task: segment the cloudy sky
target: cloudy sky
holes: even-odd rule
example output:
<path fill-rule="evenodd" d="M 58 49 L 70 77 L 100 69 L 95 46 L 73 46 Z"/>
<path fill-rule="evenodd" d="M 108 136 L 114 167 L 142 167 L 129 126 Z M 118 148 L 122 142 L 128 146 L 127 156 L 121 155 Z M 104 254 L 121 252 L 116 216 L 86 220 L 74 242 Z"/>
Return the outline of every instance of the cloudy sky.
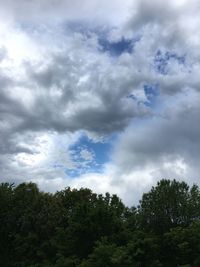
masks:
<path fill-rule="evenodd" d="M 31 0 L 0 0 L 0 152 L 1 182 L 36 182 L 42 190 L 53 192 L 68 186 L 77 188 L 88 187 L 99 193 L 109 192 L 116 193 L 129 205 L 136 204 L 141 195 L 161 178 L 182 179 L 190 184 L 195 183 L 200 184 L 200 41 L 200 0 L 125 0 Z"/>

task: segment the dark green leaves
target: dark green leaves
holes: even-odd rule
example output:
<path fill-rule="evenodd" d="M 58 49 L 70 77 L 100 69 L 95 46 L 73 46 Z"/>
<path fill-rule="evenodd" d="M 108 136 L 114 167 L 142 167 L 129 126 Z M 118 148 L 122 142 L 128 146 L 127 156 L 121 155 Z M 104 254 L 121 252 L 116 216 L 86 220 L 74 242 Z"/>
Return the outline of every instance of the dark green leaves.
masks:
<path fill-rule="evenodd" d="M 139 206 L 130 208 L 126 207 L 116 195 L 97 195 L 88 189 L 72 190 L 68 188 L 54 194 L 42 193 L 34 183 L 21 184 L 16 187 L 14 185 L 5 183 L 0 185 L 0 266 L 7 267 L 129 267 L 137 266 L 154 267 L 200 266 L 200 195 L 199 188 L 195 185 L 190 188 L 186 183 L 173 180 L 162 180 L 143 196 Z"/>

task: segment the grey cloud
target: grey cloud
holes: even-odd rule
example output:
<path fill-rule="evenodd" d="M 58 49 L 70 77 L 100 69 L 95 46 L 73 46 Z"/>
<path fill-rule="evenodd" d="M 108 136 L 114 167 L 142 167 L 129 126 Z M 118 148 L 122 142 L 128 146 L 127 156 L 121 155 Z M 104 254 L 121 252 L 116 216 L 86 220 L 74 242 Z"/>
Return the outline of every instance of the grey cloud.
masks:
<path fill-rule="evenodd" d="M 0 47 L 0 62 L 6 58 L 7 56 L 7 52 L 5 48 L 6 47 Z"/>
<path fill-rule="evenodd" d="M 125 172 L 129 172 L 143 168 L 150 167 L 162 169 L 163 165 L 167 162 L 174 162 L 178 159 L 182 159 L 189 165 L 191 164 L 196 171 L 196 176 L 198 176 L 199 168 L 199 163 L 198 165 L 200 144 L 199 139 L 200 131 L 200 127 L 198 123 L 198 119 L 200 115 L 199 102 L 199 93 L 195 93 L 191 92 L 191 95 L 183 97 L 184 100 L 178 101 L 176 102 L 167 109 L 166 116 L 156 117 L 146 121 L 141 121 L 139 125 L 134 127 L 130 127 L 122 136 L 116 151 L 115 158 L 117 166 L 121 166 L 121 169 Z M 191 174 L 186 172 L 185 176 Z M 161 171 L 163 177 L 165 173 Z M 183 96 L 179 95 L 180 99 Z"/>
<path fill-rule="evenodd" d="M 149 112 L 148 108 L 143 105 L 138 106 L 137 101 L 127 98 L 134 88 L 134 83 L 138 83 L 140 79 L 136 78 L 137 82 L 134 81 L 134 76 L 131 69 L 121 63 L 117 63 L 115 67 L 106 56 L 100 54 L 92 48 L 92 50 L 88 50 L 83 47 L 78 48 L 74 51 L 70 51 L 71 57 L 67 55 L 69 51 L 68 49 L 58 53 L 49 53 L 49 60 L 34 64 L 30 61 L 22 64 L 18 68 L 25 73 L 21 79 L 12 75 L 12 72 L 15 66 L 11 67 L 10 72 L 5 73 L 1 69 L 1 97 L 0 101 L 1 119 L 1 141 L 6 137 L 6 142 L 2 141 L 1 152 L 4 153 L 25 152 L 25 148 L 16 145 L 18 143 L 13 141 L 16 134 L 24 135 L 26 132 L 55 131 L 60 132 L 86 130 L 101 135 L 123 130 L 128 124 L 133 117 L 143 116 Z M 26 101 L 26 93 L 30 99 Z M 16 86 L 18 91 L 16 96 Z"/>
<path fill-rule="evenodd" d="M 37 70 L 37 66 L 27 66 L 26 71 L 29 81 L 26 86 L 31 86 L 34 100 L 34 105 L 31 111 L 24 114 L 23 113 L 21 127 L 28 130 L 50 129 L 59 131 L 63 131 L 67 130 L 72 131 L 84 129 L 94 132 L 98 132 L 105 133 L 123 129 L 134 116 L 142 116 L 149 112 L 147 107 L 143 106 L 138 106 L 136 101 L 127 98 L 133 89 L 134 77 L 130 76 L 130 71 L 125 67 L 120 66 L 113 70 L 113 65 L 109 61 L 101 62 L 101 60 L 94 58 L 94 63 L 88 64 L 86 58 L 82 58 L 82 65 L 79 67 L 79 62 L 73 61 L 66 57 L 62 58 L 55 56 L 47 66 L 41 70 Z M 86 81 L 79 84 L 81 75 L 88 75 Z M 106 68 L 103 74 L 97 69 L 102 69 Z M 125 81 L 126 72 L 129 79 Z M 91 52 L 88 56 L 94 56 Z M 121 69 L 125 72 L 120 73 Z"/>
<path fill-rule="evenodd" d="M 154 24 L 166 22 L 170 23 L 171 22 L 169 21 L 174 19 L 175 12 L 170 5 L 170 2 L 165 1 L 163 4 L 163 1 L 155 0 L 150 2 L 146 0 L 142 0 L 140 1 L 136 1 L 133 5 L 133 6 L 132 10 L 134 15 L 131 19 L 128 24 L 129 27 L 133 26 L 135 30 L 136 29 L 140 29 L 140 31 L 143 26 L 145 26 L 149 24 Z"/>
<path fill-rule="evenodd" d="M 112 0 L 108 1 L 104 0 L 100 1 L 96 0 L 91 1 L 89 0 L 80 1 L 82 0 L 74 0 L 73 2 L 66 0 L 31 0 L 33 1 L 18 0 L 17 2 L 13 0 L 2 0 L 0 4 L 2 14 L 7 17 L 13 17 L 16 21 L 20 21 L 25 22 L 31 21 L 35 23 L 54 23 L 66 21 L 85 21 L 89 22 L 93 24 L 106 24 L 117 25 L 124 20 L 129 7 L 133 0 L 127 0 L 125 4 L 118 0 Z"/>
<path fill-rule="evenodd" d="M 150 2 L 147 0 L 142 0 L 140 1 L 134 1 L 132 11 L 125 27 L 125 29 L 132 32 L 141 31 L 144 35 L 148 34 L 150 43 L 152 38 L 155 46 L 172 50 L 178 51 L 182 53 L 186 53 L 195 58 L 200 55 L 197 48 L 200 42 L 199 38 L 195 37 L 197 32 L 199 31 L 199 16 L 200 6 L 198 0 L 186 1 L 171 0 L 167 1 L 154 0 Z"/>

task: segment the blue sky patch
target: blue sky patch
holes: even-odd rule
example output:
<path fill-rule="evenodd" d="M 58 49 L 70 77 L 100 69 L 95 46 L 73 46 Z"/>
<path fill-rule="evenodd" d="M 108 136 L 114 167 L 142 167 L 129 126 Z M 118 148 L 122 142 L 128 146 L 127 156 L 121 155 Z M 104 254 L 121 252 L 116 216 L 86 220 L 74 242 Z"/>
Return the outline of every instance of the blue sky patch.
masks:
<path fill-rule="evenodd" d="M 183 65 L 185 64 L 185 56 L 180 56 L 173 52 L 168 52 L 170 51 L 164 52 L 163 52 L 160 50 L 159 49 L 156 53 L 155 58 L 154 56 L 154 61 L 153 65 L 155 70 L 159 73 L 164 75 L 168 74 L 169 70 L 169 64 L 170 60 L 176 60 L 178 64 Z"/>
<path fill-rule="evenodd" d="M 125 52 L 132 53 L 133 49 L 133 40 L 129 39 L 122 38 L 120 41 L 116 42 L 110 42 L 108 39 L 104 38 L 99 38 L 99 43 L 101 47 L 101 51 L 106 52 L 106 51 L 110 53 L 113 56 L 118 56 Z"/>
<path fill-rule="evenodd" d="M 159 94 L 159 86 L 156 82 L 156 84 L 145 84 L 141 90 L 143 89 L 146 97 L 146 101 L 142 100 L 138 100 L 138 98 L 133 94 L 128 95 L 126 96 L 127 98 L 132 100 L 136 102 L 137 102 L 138 105 L 143 104 L 151 108 L 155 106 L 157 98 Z"/>
<path fill-rule="evenodd" d="M 89 24 L 78 22 L 71 22 L 66 25 L 62 26 L 67 29 L 70 29 L 71 33 L 77 32 L 83 34 L 86 38 L 90 38 L 94 33 L 97 36 L 99 45 L 100 45 L 100 51 L 103 52 L 107 52 L 112 56 L 120 56 L 123 52 L 132 53 L 134 48 L 135 43 L 139 41 L 142 37 L 140 35 L 136 35 L 133 39 L 123 37 L 118 41 L 111 41 L 109 40 L 109 36 L 110 32 L 115 28 L 104 27 L 92 26 Z"/>
<path fill-rule="evenodd" d="M 145 105 L 151 107 L 153 107 L 155 105 L 156 99 L 159 94 L 159 88 L 158 84 L 145 84 L 143 88 L 144 88 L 144 92 L 146 96 L 147 100 L 146 102 L 145 100 Z"/>
<path fill-rule="evenodd" d="M 76 177 L 80 175 L 85 173 L 96 172 L 100 172 L 102 169 L 104 164 L 109 161 L 109 157 L 111 149 L 113 137 L 109 138 L 109 139 L 102 142 L 95 142 L 91 139 L 89 139 L 86 135 L 82 135 L 78 141 L 70 147 L 70 154 L 73 161 L 76 165 L 76 169 L 65 169 L 65 173 L 71 177 Z"/>

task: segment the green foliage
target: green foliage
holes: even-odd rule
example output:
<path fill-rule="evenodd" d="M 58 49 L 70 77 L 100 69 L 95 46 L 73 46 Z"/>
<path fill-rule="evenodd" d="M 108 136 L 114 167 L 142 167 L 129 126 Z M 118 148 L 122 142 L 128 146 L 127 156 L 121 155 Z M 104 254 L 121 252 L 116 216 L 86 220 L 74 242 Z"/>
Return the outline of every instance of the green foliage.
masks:
<path fill-rule="evenodd" d="M 87 189 L 73 190 L 69 188 L 54 194 L 42 193 L 34 183 L 24 183 L 15 187 L 13 184 L 4 183 L 0 185 L 0 266 L 7 267 L 111 267 L 155 267 L 200 266 L 200 192 L 198 186 L 194 185 L 190 188 L 186 183 L 173 180 L 162 180 L 143 196 L 139 206 L 130 208 L 126 207 L 116 195 L 98 195 Z"/>
<path fill-rule="evenodd" d="M 153 187 L 149 193 L 143 195 L 140 205 L 138 210 L 140 219 L 141 226 L 146 230 L 153 231 L 157 233 L 163 233 L 170 230 L 170 228 L 181 226 L 188 226 L 192 222 L 199 219 L 199 198 L 200 196 L 198 188 L 194 185 L 190 190 L 188 185 L 184 182 L 173 181 L 169 180 L 161 180 L 156 187 Z"/>
<path fill-rule="evenodd" d="M 192 223 L 189 227 L 185 228 L 181 227 L 174 228 L 169 232 L 164 234 L 164 241 L 165 249 L 171 257 L 167 259 L 166 257 L 166 261 L 172 266 L 180 266 L 184 265 L 186 266 L 190 264 L 193 266 L 200 266 L 200 222 L 195 222 L 197 223 Z"/>

